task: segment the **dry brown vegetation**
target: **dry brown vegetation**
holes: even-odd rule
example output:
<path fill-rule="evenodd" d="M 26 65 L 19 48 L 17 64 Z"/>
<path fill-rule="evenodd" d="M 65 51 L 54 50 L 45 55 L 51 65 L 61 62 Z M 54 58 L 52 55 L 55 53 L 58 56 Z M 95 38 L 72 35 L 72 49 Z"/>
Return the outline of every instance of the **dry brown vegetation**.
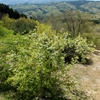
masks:
<path fill-rule="evenodd" d="M 71 76 L 75 79 L 76 82 L 80 84 L 80 90 L 84 91 L 87 95 L 88 96 L 90 96 L 90 100 L 100 100 L 100 50 L 95 50 L 93 54 L 90 55 L 92 56 L 88 56 L 91 58 L 92 62 L 91 64 L 87 65 L 78 64 L 71 68 L 70 72 Z"/>

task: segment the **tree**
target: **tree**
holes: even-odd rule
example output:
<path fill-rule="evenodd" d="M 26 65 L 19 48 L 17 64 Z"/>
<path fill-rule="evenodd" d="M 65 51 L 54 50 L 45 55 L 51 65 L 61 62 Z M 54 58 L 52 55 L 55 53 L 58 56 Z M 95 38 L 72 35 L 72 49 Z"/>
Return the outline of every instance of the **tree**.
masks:
<path fill-rule="evenodd" d="M 3 26 L 9 29 L 11 29 L 12 25 L 15 20 L 8 17 L 10 16 L 8 14 L 4 14 L 6 15 L 3 15 L 1 21 L 2 19 L 3 25 Z"/>
<path fill-rule="evenodd" d="M 18 33 L 23 34 L 27 34 L 30 30 L 34 30 L 36 25 L 36 22 L 33 20 L 31 19 L 22 18 L 15 20 L 16 21 L 12 24 L 12 28 L 14 31 L 16 35 Z"/>
<path fill-rule="evenodd" d="M 63 16 L 64 20 L 63 18 L 66 28 L 67 31 L 73 35 L 71 36 L 76 36 L 81 33 L 88 32 L 90 31 L 90 27 L 88 26 L 91 26 L 91 22 L 90 22 L 92 19 L 91 15 L 87 13 L 83 13 L 79 11 L 67 11 Z"/>

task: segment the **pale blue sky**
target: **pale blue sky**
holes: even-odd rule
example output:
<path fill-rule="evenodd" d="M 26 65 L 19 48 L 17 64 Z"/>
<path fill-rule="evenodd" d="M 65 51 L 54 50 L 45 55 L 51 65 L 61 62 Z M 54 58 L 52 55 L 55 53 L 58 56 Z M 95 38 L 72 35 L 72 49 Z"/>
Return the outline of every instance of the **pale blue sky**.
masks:
<path fill-rule="evenodd" d="M 52 1 L 50 2 L 63 1 L 76 1 L 74 0 L 0 0 L 0 3 L 8 4 L 12 4 L 25 3 L 42 3 L 49 2 Z M 100 1 L 100 0 L 86 0 L 89 1 Z M 83 0 L 79 0 L 81 1 Z"/>

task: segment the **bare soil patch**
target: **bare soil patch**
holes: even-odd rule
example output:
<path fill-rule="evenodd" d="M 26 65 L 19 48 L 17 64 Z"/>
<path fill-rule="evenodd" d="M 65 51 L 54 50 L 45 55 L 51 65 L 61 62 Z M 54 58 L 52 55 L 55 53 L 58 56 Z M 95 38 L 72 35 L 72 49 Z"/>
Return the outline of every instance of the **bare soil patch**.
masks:
<path fill-rule="evenodd" d="M 81 85 L 81 89 L 87 93 L 87 95 L 91 97 L 91 100 L 100 100 L 100 50 L 95 50 L 94 53 L 89 56 L 93 62 L 92 64 L 88 65 L 77 64 L 71 68 L 70 72 L 69 72 L 71 76 L 75 79 L 75 81 Z"/>

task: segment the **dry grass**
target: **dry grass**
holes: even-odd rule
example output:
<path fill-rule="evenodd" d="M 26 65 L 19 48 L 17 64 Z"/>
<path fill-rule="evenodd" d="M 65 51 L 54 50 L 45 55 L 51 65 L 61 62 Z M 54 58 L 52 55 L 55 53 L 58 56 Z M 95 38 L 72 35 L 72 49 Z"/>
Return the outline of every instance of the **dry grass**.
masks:
<path fill-rule="evenodd" d="M 95 50 L 95 52 L 90 56 L 93 62 L 93 64 L 89 65 L 84 65 L 78 64 L 72 67 L 69 73 L 70 73 L 70 74 L 76 81 L 78 83 L 81 85 L 81 90 L 86 91 L 84 92 L 88 93 L 86 94 L 92 98 L 89 100 L 100 100 L 100 52 L 99 50 Z"/>

